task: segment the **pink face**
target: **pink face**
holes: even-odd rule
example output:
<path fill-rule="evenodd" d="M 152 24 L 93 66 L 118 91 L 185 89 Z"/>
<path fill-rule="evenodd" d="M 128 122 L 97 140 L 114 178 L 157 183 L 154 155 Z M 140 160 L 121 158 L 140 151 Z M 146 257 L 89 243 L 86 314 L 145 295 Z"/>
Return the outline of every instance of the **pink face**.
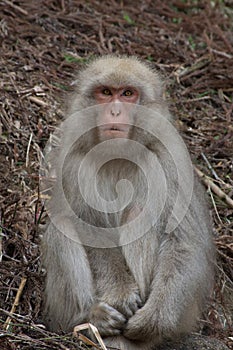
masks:
<path fill-rule="evenodd" d="M 102 114 L 100 118 L 100 122 L 106 124 L 99 127 L 100 138 L 104 140 L 114 138 L 128 138 L 129 131 L 130 125 L 126 124 L 130 122 L 129 114 L 130 110 L 134 104 L 138 104 L 140 96 L 138 90 L 132 87 L 123 87 L 119 88 L 107 87 L 97 87 L 94 92 L 94 96 L 97 104 L 108 104 L 104 106 Z"/>

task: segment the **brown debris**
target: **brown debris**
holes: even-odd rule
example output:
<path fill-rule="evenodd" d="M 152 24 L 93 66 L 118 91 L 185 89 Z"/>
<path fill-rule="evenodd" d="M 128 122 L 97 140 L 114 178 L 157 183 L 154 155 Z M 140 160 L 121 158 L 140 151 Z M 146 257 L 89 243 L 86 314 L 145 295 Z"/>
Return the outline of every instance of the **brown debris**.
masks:
<path fill-rule="evenodd" d="M 0 349 L 77 349 L 77 340 L 48 333 L 39 323 L 42 298 L 43 276 L 40 268 L 38 222 L 44 223 L 43 206 L 39 197 L 38 181 L 41 152 L 54 128 L 60 123 L 64 99 L 71 90 L 76 71 L 92 56 L 111 53 L 136 55 L 151 62 L 152 66 L 158 69 L 164 77 L 171 109 L 178 118 L 177 122 L 191 151 L 195 165 L 222 191 L 232 200 L 233 196 L 233 45 L 233 13 L 231 0 L 217 1 L 146 0 L 134 2 L 127 0 L 119 1 L 111 0 L 103 1 L 59 0 L 17 1 L 1 0 L 0 5 L 0 113 L 1 147 L 0 162 L 1 166 L 0 181 L 1 248 L 0 317 L 2 328 L 8 317 L 12 320 L 8 328 L 0 331 Z M 233 270 L 233 209 L 212 192 L 210 187 L 209 196 L 213 214 L 216 243 L 219 253 L 216 288 L 203 327 L 203 333 L 222 340 L 230 347 L 230 326 L 233 308 L 232 292 Z M 13 305 L 23 279 L 27 282 L 21 292 L 19 302 Z"/>

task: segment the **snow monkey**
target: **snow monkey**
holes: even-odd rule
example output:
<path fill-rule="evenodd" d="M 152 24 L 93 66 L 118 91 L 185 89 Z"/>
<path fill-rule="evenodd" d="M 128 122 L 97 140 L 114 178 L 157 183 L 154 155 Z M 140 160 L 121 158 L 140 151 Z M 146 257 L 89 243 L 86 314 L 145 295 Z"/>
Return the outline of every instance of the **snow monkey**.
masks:
<path fill-rule="evenodd" d="M 163 85 L 158 73 L 147 64 L 134 57 L 103 56 L 90 62 L 77 76 L 75 92 L 71 100 L 69 110 L 62 127 L 61 145 L 55 163 L 56 181 L 49 207 L 50 221 L 43 236 L 42 252 L 46 275 L 44 314 L 46 325 L 53 331 L 71 331 L 75 325 L 88 322 L 96 326 L 108 346 L 120 349 L 154 349 L 156 345 L 168 339 L 173 339 L 189 332 L 195 327 L 212 287 L 213 281 L 214 250 L 212 242 L 212 227 L 203 189 L 194 175 L 188 152 L 182 139 L 176 129 L 162 93 Z"/>

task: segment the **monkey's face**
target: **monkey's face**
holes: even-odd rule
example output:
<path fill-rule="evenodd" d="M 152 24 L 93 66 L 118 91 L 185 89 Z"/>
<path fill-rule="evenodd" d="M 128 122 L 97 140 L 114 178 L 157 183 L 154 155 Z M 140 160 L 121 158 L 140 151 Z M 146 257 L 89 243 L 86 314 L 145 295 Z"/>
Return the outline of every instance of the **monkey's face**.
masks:
<path fill-rule="evenodd" d="M 94 96 L 95 100 L 98 105 L 103 105 L 98 116 L 98 121 L 101 125 L 98 127 L 99 137 L 101 141 L 102 141 L 114 138 L 129 138 L 129 134 L 131 126 L 129 123 L 132 123 L 132 113 L 133 107 L 139 103 L 140 97 L 140 93 L 136 88 L 128 86 L 119 88 L 106 86 L 99 86 L 94 91 Z"/>

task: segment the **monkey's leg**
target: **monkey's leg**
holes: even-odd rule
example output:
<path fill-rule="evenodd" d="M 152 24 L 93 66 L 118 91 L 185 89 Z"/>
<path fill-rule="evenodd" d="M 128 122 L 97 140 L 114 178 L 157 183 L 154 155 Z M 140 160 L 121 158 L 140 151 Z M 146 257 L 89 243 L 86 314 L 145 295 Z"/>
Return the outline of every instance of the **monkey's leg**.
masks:
<path fill-rule="evenodd" d="M 116 248 L 108 249 L 99 249 L 87 248 L 91 269 L 96 287 L 96 303 L 92 308 L 90 315 L 90 321 L 96 325 L 103 336 L 120 334 L 125 326 L 126 322 L 141 306 L 141 300 L 138 287 L 125 262 L 125 260 L 120 249 Z"/>
<path fill-rule="evenodd" d="M 157 253 L 158 257 L 153 274 L 153 277 L 148 298 L 144 306 L 135 313 L 129 320 L 124 333 L 127 338 L 135 340 L 151 340 L 155 343 L 160 342 L 162 338 L 172 338 L 181 334 L 191 331 L 198 317 L 209 288 L 210 288 L 209 277 L 212 273 L 211 268 L 208 264 L 207 257 L 203 241 L 197 237 L 189 237 L 183 232 L 184 228 L 180 228 L 175 232 L 171 233 L 161 244 Z M 142 256 L 137 258 L 142 260 Z M 129 254 L 133 254 L 132 250 Z"/>
<path fill-rule="evenodd" d="M 74 228 L 69 220 L 63 219 L 59 223 L 59 229 L 51 223 L 49 225 L 43 236 L 42 249 L 42 263 L 46 270 L 45 294 L 44 313 L 45 320 L 51 330 L 57 331 L 59 330 L 70 331 L 74 325 L 87 321 L 88 314 L 94 299 L 92 277 L 88 260 L 84 248 L 76 242 L 68 238 L 70 236 L 65 233 L 76 234 Z"/>

